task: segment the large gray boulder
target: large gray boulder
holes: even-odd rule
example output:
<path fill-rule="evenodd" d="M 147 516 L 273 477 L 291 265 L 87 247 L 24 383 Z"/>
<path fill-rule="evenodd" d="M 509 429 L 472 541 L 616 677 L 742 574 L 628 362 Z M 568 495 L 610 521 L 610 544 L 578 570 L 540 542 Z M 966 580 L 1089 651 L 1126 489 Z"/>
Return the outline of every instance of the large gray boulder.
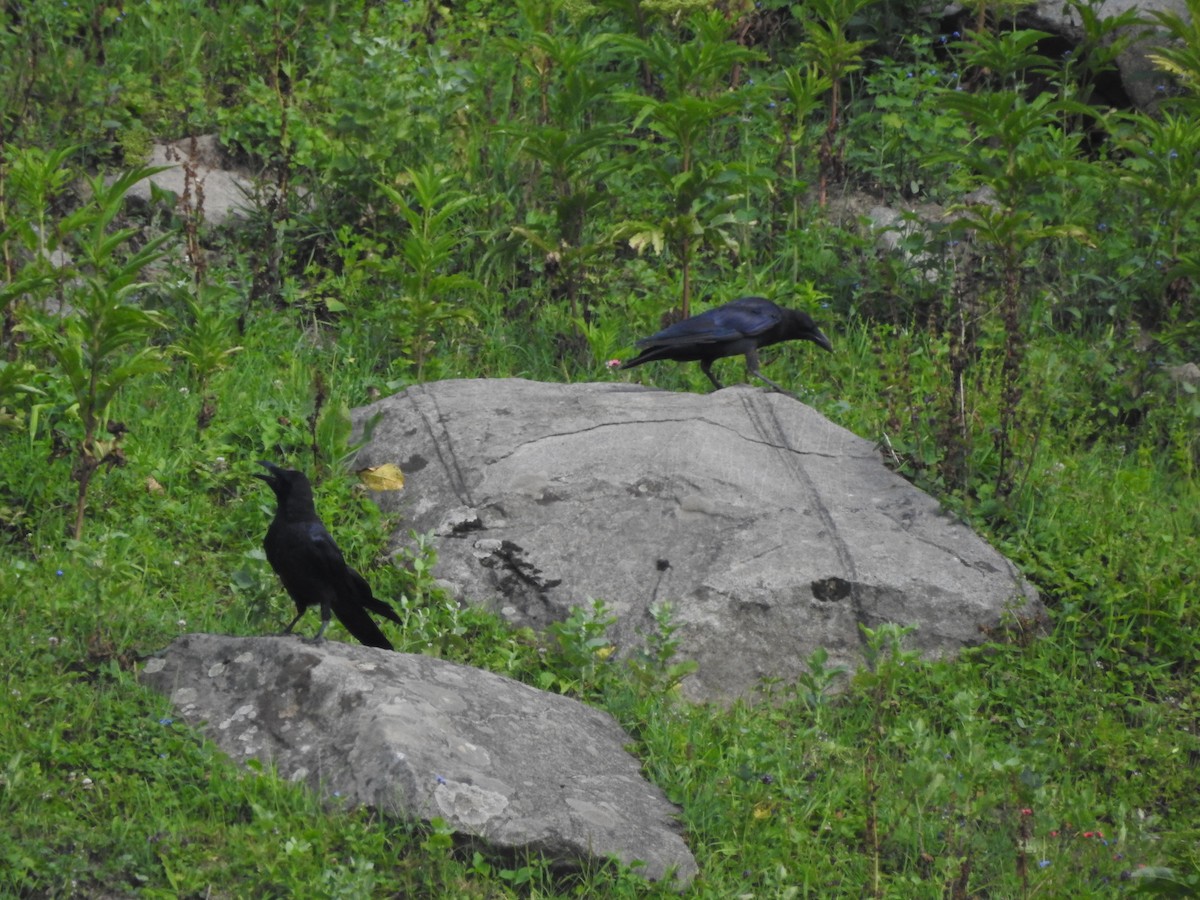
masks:
<path fill-rule="evenodd" d="M 652 880 L 673 873 L 680 885 L 689 882 L 698 868 L 677 830 L 675 807 L 640 774 L 639 763 L 624 748 L 631 740 L 609 715 L 567 698 L 540 691 L 499 675 L 433 658 L 328 641 L 313 645 L 292 636 L 248 638 L 189 633 L 146 662 L 140 681 L 169 697 L 185 722 L 200 729 L 235 761 L 255 760 L 274 765 L 280 774 L 351 805 L 366 804 L 392 816 L 429 821 L 438 816 L 463 834 L 478 837 L 497 849 L 532 849 L 567 864 L 611 856 L 625 862 L 645 861 L 639 870 Z"/>
<path fill-rule="evenodd" d="M 376 496 L 386 510 L 404 514 L 397 541 L 404 544 L 411 530 L 433 533 L 438 562 L 434 572 L 459 599 L 493 605 L 515 624 L 541 627 L 600 597 L 617 617 L 612 635 L 622 653 L 630 653 L 654 627 L 651 609 L 667 600 L 673 607 L 682 654 L 700 667 L 683 685 L 691 698 L 725 700 L 752 692 L 764 677 L 794 680 L 818 646 L 830 652 L 830 664 L 854 669 L 863 659 L 860 627 L 894 623 L 916 627 L 911 645 L 936 656 L 978 641 L 1010 611 L 1032 617 L 1041 611 L 1034 592 L 1013 565 L 924 493 L 887 469 L 873 446 L 790 397 L 743 386 L 705 394 L 672 393 L 626 384 L 546 384 L 514 379 L 449 381 L 420 385 L 355 411 L 356 426 L 377 419 L 371 438 L 357 456 L 360 467 L 397 463 L 407 475 L 405 489 Z"/>

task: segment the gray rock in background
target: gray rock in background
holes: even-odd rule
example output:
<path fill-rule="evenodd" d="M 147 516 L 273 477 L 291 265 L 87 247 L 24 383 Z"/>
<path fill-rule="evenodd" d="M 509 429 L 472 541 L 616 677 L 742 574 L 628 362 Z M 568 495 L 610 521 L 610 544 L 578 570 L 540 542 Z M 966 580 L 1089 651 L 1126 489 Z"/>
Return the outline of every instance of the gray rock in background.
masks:
<path fill-rule="evenodd" d="M 916 627 L 911 645 L 936 656 L 979 641 L 1010 609 L 1031 617 L 1042 611 L 1035 592 L 1011 563 L 927 495 L 884 467 L 873 446 L 788 396 L 740 386 L 704 395 L 662 392 L 627 384 L 549 384 L 498 378 L 422 384 L 354 412 L 357 427 L 378 416 L 371 440 L 359 452 L 358 466 L 398 463 L 406 474 L 405 490 L 376 496 L 385 509 L 405 516 L 396 540 L 406 545 L 410 530 L 433 533 L 439 562 L 433 571 L 459 599 L 493 605 L 515 624 L 542 627 L 599 597 L 619 619 L 611 634 L 625 655 L 655 626 L 650 609 L 666 600 L 672 602 L 681 654 L 700 667 L 683 685 L 691 698 L 725 700 L 752 692 L 764 677 L 794 681 L 817 646 L 829 650 L 830 664 L 854 668 L 863 662 L 861 624 L 873 628 L 887 622 Z"/>
<path fill-rule="evenodd" d="M 623 748 L 632 740 L 609 715 L 563 696 L 544 692 L 492 673 L 433 658 L 328 641 L 313 645 L 292 636 L 249 638 L 190 633 L 179 638 L 145 664 L 140 681 L 169 697 L 181 716 L 237 761 L 256 759 L 276 767 L 280 775 L 353 805 L 366 804 L 392 816 L 428 821 L 439 816 L 458 831 L 506 850 L 530 849 L 569 864 L 612 856 L 626 863 L 645 861 L 638 871 L 657 881 L 672 872 L 680 885 L 689 882 L 698 869 L 673 820 L 678 810 L 640 774 L 639 762 Z"/>
<path fill-rule="evenodd" d="M 205 222 L 214 225 L 223 225 L 234 219 L 245 219 L 255 189 L 253 180 L 248 173 L 238 171 L 227 165 L 216 137 L 211 134 L 169 143 L 155 142 L 146 165 L 167 168 L 135 184 L 127 196 L 147 204 L 151 195 L 151 185 L 161 190 L 170 191 L 180 198 L 187 196 L 189 208 L 201 210 Z M 189 178 L 186 168 L 192 169 Z"/>
<path fill-rule="evenodd" d="M 1101 0 L 1093 10 L 1100 19 L 1117 17 L 1132 9 L 1147 23 L 1122 29 L 1117 33 L 1138 35 L 1117 57 L 1116 64 L 1122 87 L 1135 106 L 1143 110 L 1153 110 L 1167 95 L 1160 91 L 1160 86 L 1168 84 L 1173 80 L 1154 65 L 1150 57 L 1169 41 L 1166 32 L 1152 25 L 1152 13 L 1157 11 L 1179 15 L 1187 22 L 1190 18 L 1185 0 Z M 1058 0 L 1037 0 L 1017 13 L 1019 27 L 1039 29 L 1064 38 L 1075 45 L 1080 43 L 1086 38 L 1082 20 L 1074 9 Z"/>

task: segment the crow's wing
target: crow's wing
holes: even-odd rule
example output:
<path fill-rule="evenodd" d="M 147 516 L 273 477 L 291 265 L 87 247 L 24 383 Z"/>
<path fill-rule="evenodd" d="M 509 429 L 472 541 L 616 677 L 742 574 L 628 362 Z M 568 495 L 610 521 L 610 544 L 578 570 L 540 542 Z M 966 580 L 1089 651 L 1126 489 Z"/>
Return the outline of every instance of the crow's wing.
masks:
<path fill-rule="evenodd" d="M 322 592 L 334 587 L 344 578 L 345 563 L 340 551 L 327 531 L 319 521 L 293 522 L 281 522 L 277 520 L 268 531 L 265 547 L 268 560 L 288 592 L 300 607 L 321 603 Z"/>
<path fill-rule="evenodd" d="M 755 337 L 779 325 L 783 317 L 779 307 L 764 298 L 749 297 L 736 300 L 674 324 L 650 337 L 637 341 L 636 345 L 640 347 L 673 347 L 738 341 L 748 337 Z"/>
<path fill-rule="evenodd" d="M 324 526 L 319 522 L 309 524 L 308 533 L 311 543 L 313 568 L 316 581 L 322 592 L 328 592 L 332 612 L 351 635 L 363 645 L 391 650 L 393 646 L 370 616 L 368 610 L 384 615 L 400 625 L 403 621 L 387 604 L 375 598 L 369 585 L 361 575 L 347 564 L 340 550 Z"/>
<path fill-rule="evenodd" d="M 317 521 L 306 523 L 304 533 L 305 556 L 307 560 L 310 577 L 314 580 L 332 587 L 339 587 L 346 579 L 347 566 L 342 553 L 331 535 L 318 519 Z"/>

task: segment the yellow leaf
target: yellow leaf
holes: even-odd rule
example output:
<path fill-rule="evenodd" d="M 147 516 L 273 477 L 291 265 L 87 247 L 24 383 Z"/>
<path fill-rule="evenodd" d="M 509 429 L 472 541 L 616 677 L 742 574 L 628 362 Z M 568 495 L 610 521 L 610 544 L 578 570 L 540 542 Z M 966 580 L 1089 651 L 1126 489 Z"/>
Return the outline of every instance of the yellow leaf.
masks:
<path fill-rule="evenodd" d="M 370 490 L 379 492 L 386 491 L 398 491 L 404 487 L 404 474 L 398 466 L 389 463 L 381 465 L 362 469 L 356 473 L 364 485 Z"/>

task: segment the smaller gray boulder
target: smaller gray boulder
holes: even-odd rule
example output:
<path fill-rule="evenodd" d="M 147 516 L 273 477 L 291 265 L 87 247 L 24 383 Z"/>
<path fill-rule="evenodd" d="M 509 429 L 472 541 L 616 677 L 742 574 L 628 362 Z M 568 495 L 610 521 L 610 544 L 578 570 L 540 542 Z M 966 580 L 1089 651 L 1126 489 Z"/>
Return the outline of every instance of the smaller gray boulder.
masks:
<path fill-rule="evenodd" d="M 638 871 L 655 881 L 672 875 L 681 886 L 691 881 L 698 868 L 679 833 L 676 808 L 641 775 L 639 762 L 624 749 L 632 739 L 604 712 L 489 672 L 425 656 L 395 653 L 333 641 L 311 644 L 290 636 L 247 638 L 192 633 L 179 638 L 144 665 L 140 681 L 170 698 L 180 716 L 237 761 L 255 759 L 274 766 L 283 778 L 306 782 L 315 790 L 401 818 L 428 821 L 438 816 L 458 831 L 506 850 L 529 849 L 566 864 L 613 857 L 627 864 L 642 863 Z"/>

